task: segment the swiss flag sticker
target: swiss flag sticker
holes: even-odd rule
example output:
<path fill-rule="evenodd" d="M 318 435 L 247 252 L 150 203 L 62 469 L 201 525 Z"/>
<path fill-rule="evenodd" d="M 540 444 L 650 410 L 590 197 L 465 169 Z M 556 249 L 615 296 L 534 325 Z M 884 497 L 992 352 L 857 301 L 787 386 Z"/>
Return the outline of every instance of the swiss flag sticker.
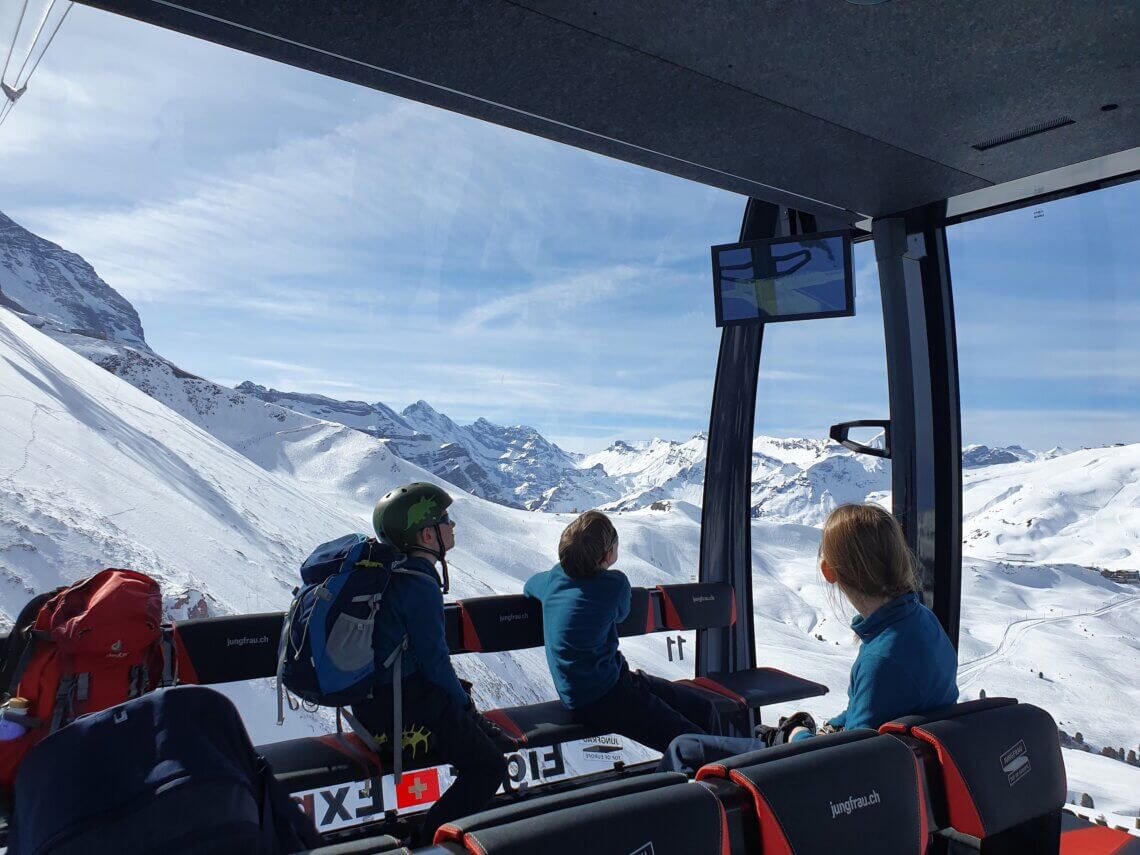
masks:
<path fill-rule="evenodd" d="M 432 768 L 405 773 L 395 790 L 397 809 L 403 809 L 429 805 L 439 799 L 441 795 L 439 776 L 436 769 Z"/>

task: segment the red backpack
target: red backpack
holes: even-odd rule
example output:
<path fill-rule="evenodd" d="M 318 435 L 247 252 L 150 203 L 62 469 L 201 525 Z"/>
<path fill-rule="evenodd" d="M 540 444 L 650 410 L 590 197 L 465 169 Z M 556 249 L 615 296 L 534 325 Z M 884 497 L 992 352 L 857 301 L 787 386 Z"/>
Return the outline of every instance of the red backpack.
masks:
<path fill-rule="evenodd" d="M 36 600 L 25 609 L 10 638 L 0 675 L 8 677 L 4 689 L 9 697 L 23 697 L 29 700 L 26 734 L 16 739 L 0 742 L 0 791 L 11 792 L 19 764 L 28 750 L 46 736 L 83 714 L 103 710 L 157 688 L 163 676 L 164 660 L 161 639 L 162 602 L 159 584 L 140 572 L 110 568 L 48 596 L 28 626 Z"/>

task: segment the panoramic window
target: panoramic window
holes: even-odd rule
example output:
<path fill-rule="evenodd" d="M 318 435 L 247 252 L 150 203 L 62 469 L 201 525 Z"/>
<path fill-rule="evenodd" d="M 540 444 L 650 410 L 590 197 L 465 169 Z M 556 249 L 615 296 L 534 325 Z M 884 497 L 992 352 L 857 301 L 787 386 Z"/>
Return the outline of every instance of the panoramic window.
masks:
<path fill-rule="evenodd" d="M 831 511 L 841 504 L 873 502 L 890 509 L 890 460 L 854 452 L 829 439 L 829 425 L 856 420 L 883 420 L 889 418 L 884 327 L 873 245 L 868 241 L 854 246 L 856 316 L 774 324 L 765 329 L 757 398 L 753 460 L 753 588 L 757 666 L 775 667 L 828 686 L 828 695 L 764 709 L 765 721 L 806 708 L 821 722 L 844 710 L 849 673 L 859 642 L 849 626 L 855 610 L 820 576 L 818 552 L 822 525 Z M 882 432 L 874 428 L 853 429 L 850 438 L 863 445 L 882 449 Z"/>
<path fill-rule="evenodd" d="M 279 612 L 289 605 L 302 562 L 317 545 L 353 531 L 370 532 L 375 501 L 399 484 L 430 479 L 451 493 L 456 546 L 448 555 L 451 600 L 521 592 L 525 579 L 557 562 L 559 534 L 580 512 L 600 507 L 620 532 L 619 568 L 636 588 L 693 580 L 697 572 L 705 440 L 718 344 L 708 247 L 737 238 L 744 202 L 737 196 L 76 6 L 1 133 L 0 281 L 7 352 L 24 354 L 5 378 L 6 407 L 4 565 L 14 584 L 1 605 L 9 627 L 29 596 L 108 567 L 133 567 L 161 582 L 168 620 Z M 546 656 L 536 649 L 455 658 L 481 710 L 555 699 Z M 329 731 L 332 711 L 299 705 L 278 728 L 270 684 L 228 684 L 256 744 Z M 673 679 L 693 676 L 694 644 L 657 634 L 621 643 L 632 665 Z M 622 753 L 582 745 L 560 758 L 522 756 L 519 782 L 651 756 L 627 740 Z"/>
<path fill-rule="evenodd" d="M 1133 228 L 1140 186 L 1129 184 L 953 227 L 949 234 L 960 362 L 963 450 L 963 576 L 959 679 L 962 699 L 1007 695 L 1048 709 L 1061 728 L 1071 801 L 1091 801 L 1100 811 L 1134 810 L 1135 771 L 1126 764 L 1140 749 L 1140 691 L 1134 673 L 1140 633 L 1140 356 L 1135 333 L 1140 310 L 1135 288 L 1140 255 Z M 1098 754 L 1121 761 L 1116 764 L 1089 761 Z"/>
<path fill-rule="evenodd" d="M 159 588 L 166 635 L 141 646 L 133 678 L 147 691 L 166 679 L 217 687 L 235 702 L 254 745 L 275 762 L 321 831 L 429 809 L 453 781 L 454 766 L 408 700 L 379 679 L 351 703 L 394 702 L 363 724 L 336 711 L 321 690 L 298 690 L 313 644 L 327 644 L 321 667 L 375 679 L 377 628 L 399 601 L 406 633 L 430 633 L 427 655 L 408 658 L 409 686 L 447 677 L 449 709 L 491 711 L 471 725 L 492 741 L 490 769 L 504 756 L 510 790 L 629 765 L 661 754 L 624 736 L 542 742 L 544 727 L 566 726 L 563 651 L 543 649 L 523 587 L 556 564 L 563 530 L 589 509 L 609 517 L 590 571 L 611 563 L 634 588 L 631 633 L 619 643 L 629 666 L 674 682 L 695 676 L 696 632 L 656 632 L 645 589 L 697 581 L 709 416 L 722 322 L 794 314 L 764 331 L 751 462 L 751 558 L 757 663 L 825 684 L 828 695 L 765 708 L 764 722 L 804 709 L 821 723 L 841 711 L 859 641 L 850 628 L 855 609 L 820 577 L 819 547 L 824 520 L 843 503 L 891 504 L 891 461 L 830 441 L 831 424 L 890 419 L 882 310 L 872 243 L 854 247 L 855 316 L 849 317 L 836 237 L 767 256 L 726 253 L 727 278 L 710 270 L 710 248 L 738 239 L 745 198 L 101 12 L 49 1 L 0 10 L 0 32 L 16 32 L 0 92 L 0 547 L 0 635 L 11 633 L 30 600 L 110 568 L 131 568 Z M 1140 738 L 1135 662 L 1140 630 L 1139 353 L 1134 218 L 1140 195 L 1135 184 L 959 226 L 949 233 L 961 364 L 965 482 L 960 698 L 1007 694 L 1046 707 L 1061 726 L 1071 797 L 1127 816 Z M 375 585 L 314 636 L 307 621 L 336 596 L 328 580 L 350 567 L 375 570 Z M 450 588 L 404 601 L 387 586 L 405 572 Z M 402 784 L 360 749 L 406 748 Z M 820 244 L 830 248 L 784 289 L 773 284 Z M 513 709 L 542 707 L 527 745 Z M 876 428 L 851 432 L 867 451 L 884 447 Z M 326 782 L 350 757 L 351 781 Z M 25 726 L 3 718 L 2 741 Z M 165 642 L 171 669 L 150 658 Z M 401 663 L 399 631 L 385 641 Z M 272 660 L 289 692 L 275 693 Z"/>

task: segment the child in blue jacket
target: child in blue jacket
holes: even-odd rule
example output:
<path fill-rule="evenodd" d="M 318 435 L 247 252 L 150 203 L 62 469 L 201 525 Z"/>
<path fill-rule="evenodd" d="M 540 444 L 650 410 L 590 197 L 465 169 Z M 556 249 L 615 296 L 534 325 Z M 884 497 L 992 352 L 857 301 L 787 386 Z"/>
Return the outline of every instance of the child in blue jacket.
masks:
<path fill-rule="evenodd" d="M 957 702 L 958 690 L 956 683 L 957 654 L 935 615 L 920 602 L 913 560 L 896 518 L 877 505 L 844 505 L 832 512 L 824 526 L 820 548 L 820 572 L 826 583 L 837 587 L 857 611 L 851 627 L 863 642 L 850 673 L 847 709 L 827 722 L 822 731 L 877 727 L 889 720 Z M 783 742 L 811 737 L 817 731 L 810 715 L 798 712 L 775 728 L 767 728 L 761 739 L 685 735 L 672 742 L 661 763 L 660 769 L 692 771 L 709 762 Z"/>
<path fill-rule="evenodd" d="M 620 734 L 661 752 L 681 733 L 719 733 L 717 714 L 711 703 L 699 694 L 643 672 L 632 672 L 618 648 L 618 625 L 628 617 L 632 593 L 628 579 L 620 571 L 610 569 L 618 557 L 618 535 L 609 518 L 597 511 L 589 511 L 574 520 L 564 531 L 559 542 L 559 564 L 528 579 L 523 593 L 542 602 L 546 656 L 558 695 L 577 721 L 602 732 Z"/>

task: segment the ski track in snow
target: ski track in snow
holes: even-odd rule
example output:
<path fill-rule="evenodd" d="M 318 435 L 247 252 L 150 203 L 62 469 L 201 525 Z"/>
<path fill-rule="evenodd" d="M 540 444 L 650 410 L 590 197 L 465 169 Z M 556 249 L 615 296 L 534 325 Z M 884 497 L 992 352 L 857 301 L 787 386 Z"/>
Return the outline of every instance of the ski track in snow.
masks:
<path fill-rule="evenodd" d="M 1093 611 L 1049 617 L 1020 619 L 1012 622 L 1006 626 L 1000 641 L 993 650 L 981 656 L 959 664 L 958 677 L 960 692 L 965 686 L 972 685 L 984 671 L 985 666 L 1002 657 L 1026 634 L 1031 630 L 1041 626 L 1063 622 L 1099 616 L 1128 604 L 1140 603 L 1140 594 L 1113 601 Z"/>

